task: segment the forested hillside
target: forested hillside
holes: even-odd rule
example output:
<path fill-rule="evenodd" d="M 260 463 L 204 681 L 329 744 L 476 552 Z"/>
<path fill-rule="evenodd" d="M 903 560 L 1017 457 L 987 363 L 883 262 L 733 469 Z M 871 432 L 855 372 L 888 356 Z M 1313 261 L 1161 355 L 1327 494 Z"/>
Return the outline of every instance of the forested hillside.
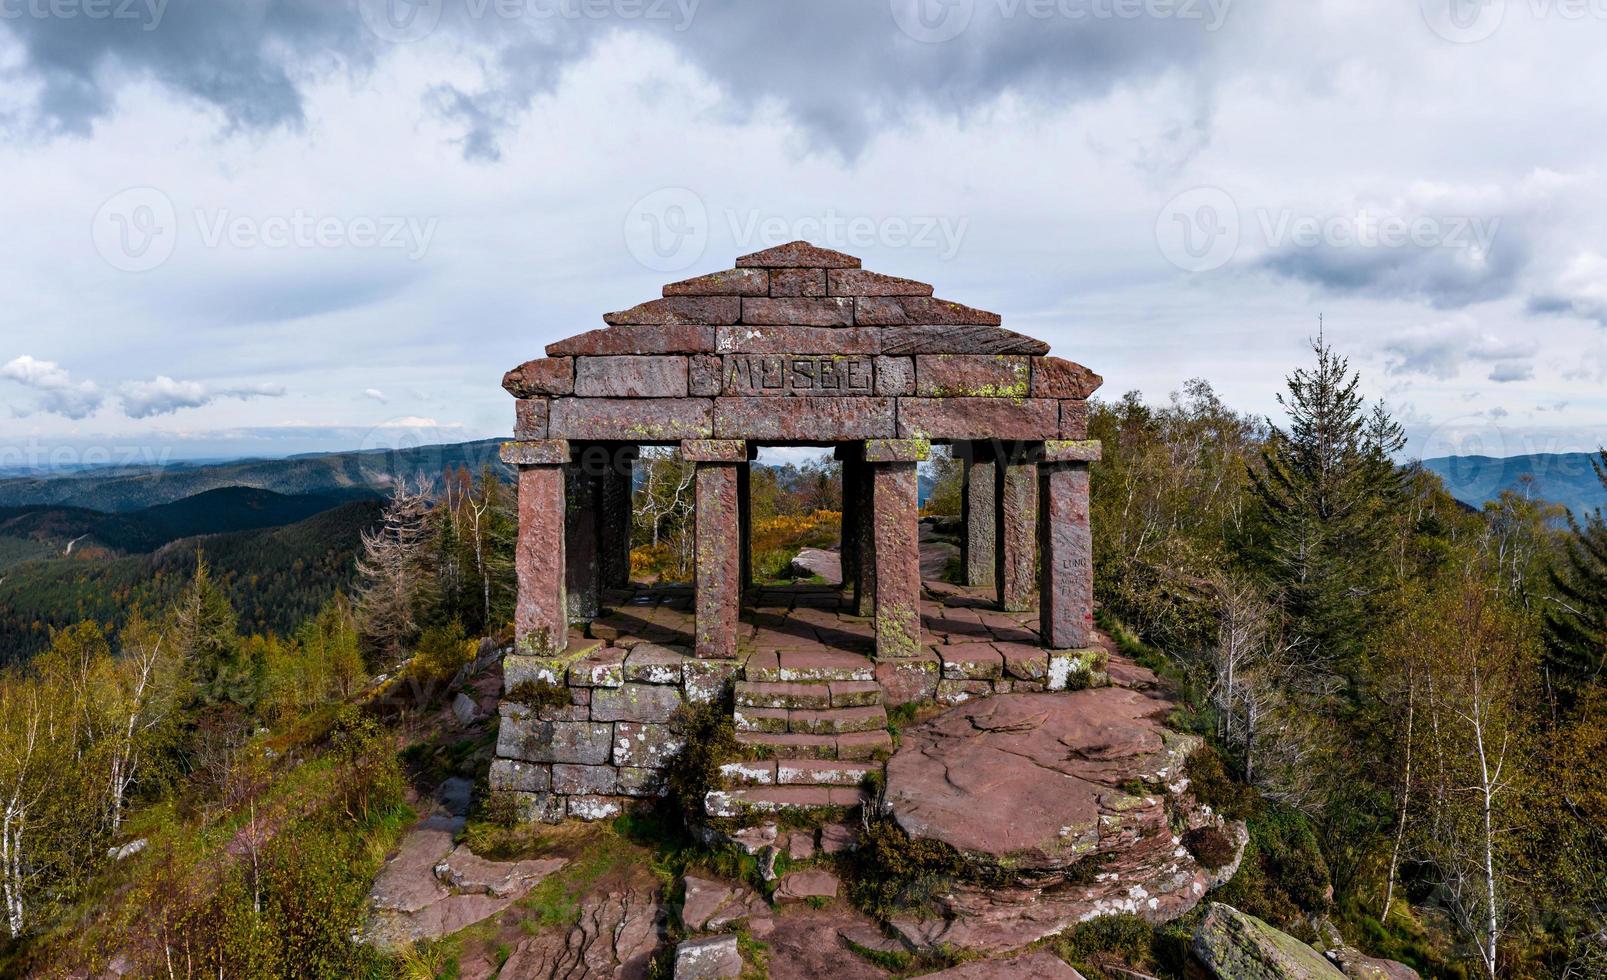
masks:
<path fill-rule="evenodd" d="M 249 487 L 289 495 L 321 494 L 358 489 L 387 491 L 400 480 L 432 480 L 448 470 L 466 468 L 476 473 L 485 465 L 501 468 L 497 455 L 498 439 L 457 444 L 313 455 L 273 460 L 253 460 L 211 465 L 175 464 L 153 467 L 91 469 L 61 476 L 0 479 L 0 508 L 44 505 L 77 507 L 110 512 L 137 510 L 194 496 L 206 491 L 232 487 Z"/>
<path fill-rule="evenodd" d="M 257 632 L 289 633 L 338 589 L 350 587 L 355 571 L 354 557 L 362 532 L 377 520 L 382 504 L 373 498 L 337 506 L 289 526 L 181 539 L 153 553 L 111 558 L 57 557 L 27 561 L 0 572 L 0 661 L 23 659 L 48 645 L 51 631 L 88 619 L 116 631 L 136 609 L 153 614 L 171 603 L 194 575 L 198 554 L 213 567 L 214 576 L 239 613 L 242 627 Z"/>

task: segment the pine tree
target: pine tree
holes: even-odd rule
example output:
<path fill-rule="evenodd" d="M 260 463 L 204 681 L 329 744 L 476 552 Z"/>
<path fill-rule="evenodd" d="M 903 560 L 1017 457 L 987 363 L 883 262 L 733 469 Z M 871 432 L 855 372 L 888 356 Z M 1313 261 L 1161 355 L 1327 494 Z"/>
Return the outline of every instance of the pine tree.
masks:
<path fill-rule="evenodd" d="M 1551 570 L 1556 595 L 1554 604 L 1545 611 L 1543 631 L 1546 648 L 1545 667 L 1564 698 L 1571 700 L 1581 687 L 1601 683 L 1607 664 L 1607 518 L 1599 507 L 1581 526 L 1571 514 L 1569 520 L 1572 533 L 1566 543 L 1560 564 Z M 1592 464 L 1599 480 L 1607 488 L 1607 449 L 1602 449 Z"/>
<path fill-rule="evenodd" d="M 209 565 L 198 549 L 195 577 L 172 612 L 172 631 L 174 647 L 193 683 L 195 696 L 207 705 L 227 702 L 248 706 L 255 703 L 261 666 L 242 649 L 239 638 L 237 613 L 219 585 L 212 578 Z"/>
<path fill-rule="evenodd" d="M 1359 392 L 1359 375 L 1319 336 L 1312 346 L 1317 359 L 1314 369 L 1297 369 L 1287 380 L 1288 391 L 1277 399 L 1290 418 L 1287 431 L 1272 424 L 1259 471 L 1251 472 L 1251 485 L 1262 527 L 1256 558 L 1282 601 L 1292 643 L 1318 673 L 1336 673 L 1354 683 L 1357 657 L 1374 614 L 1373 599 L 1385 580 L 1389 543 L 1388 514 L 1405 498 L 1405 478 L 1389 458 L 1405 444 L 1400 427 L 1380 405 L 1368 411 Z"/>

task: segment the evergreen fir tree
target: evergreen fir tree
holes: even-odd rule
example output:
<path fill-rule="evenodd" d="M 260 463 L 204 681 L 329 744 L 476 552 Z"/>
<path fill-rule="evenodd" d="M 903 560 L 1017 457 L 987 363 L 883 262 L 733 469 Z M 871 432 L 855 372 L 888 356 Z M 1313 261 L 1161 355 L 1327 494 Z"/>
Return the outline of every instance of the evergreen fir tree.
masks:
<path fill-rule="evenodd" d="M 1279 402 L 1290 417 L 1287 431 L 1272 424 L 1260 471 L 1250 474 L 1262 528 L 1256 559 L 1282 601 L 1290 637 L 1310 667 L 1354 681 L 1358 654 L 1373 617 L 1373 597 L 1384 581 L 1389 543 L 1388 513 L 1403 500 L 1406 479 L 1389 458 L 1405 444 L 1400 428 L 1380 405 L 1368 412 L 1359 391 L 1359 377 L 1320 335 L 1313 344 L 1316 366 L 1294 371 Z"/>
<path fill-rule="evenodd" d="M 1571 701 L 1582 687 L 1601 683 L 1607 664 L 1607 518 L 1599 507 L 1581 526 L 1571 514 L 1569 518 L 1572 534 L 1566 542 L 1560 563 L 1551 572 L 1557 596 L 1544 615 L 1543 635 L 1546 647 L 1545 664 L 1551 679 L 1565 698 Z M 1607 488 L 1607 448 L 1592 463 L 1599 481 Z"/>

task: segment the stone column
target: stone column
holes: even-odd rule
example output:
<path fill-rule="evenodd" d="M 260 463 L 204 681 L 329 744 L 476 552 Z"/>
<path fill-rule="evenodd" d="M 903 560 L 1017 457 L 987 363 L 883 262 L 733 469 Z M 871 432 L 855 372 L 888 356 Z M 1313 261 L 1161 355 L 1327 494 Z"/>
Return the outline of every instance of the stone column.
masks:
<path fill-rule="evenodd" d="M 697 657 L 728 659 L 736 657 L 737 633 L 742 592 L 740 551 L 741 545 L 737 489 L 739 468 L 747 462 L 746 444 L 740 440 L 690 440 L 681 443 L 682 458 L 696 465 L 695 539 L 696 586 L 695 607 L 695 653 Z"/>
<path fill-rule="evenodd" d="M 602 504 L 603 474 L 609 464 L 607 447 L 595 444 L 574 443 L 572 460 L 566 470 L 566 583 L 569 619 L 573 623 L 584 623 L 596 618 L 600 610 L 600 589 L 603 551 L 600 512 Z"/>
<path fill-rule="evenodd" d="M 917 462 L 929 458 L 931 446 L 924 440 L 871 440 L 866 442 L 865 457 L 872 478 L 874 507 L 873 529 L 875 577 L 874 619 L 877 660 L 916 657 L 921 648 L 919 525 Z"/>
<path fill-rule="evenodd" d="M 1017 444 L 999 455 L 996 468 L 996 593 L 1001 610 L 1012 612 L 1026 611 L 1032 609 L 1037 573 L 1037 476 L 1034 458 L 1035 446 Z"/>
<path fill-rule="evenodd" d="M 1039 532 L 1042 552 L 1040 580 L 1040 626 L 1044 645 L 1052 649 L 1078 649 L 1090 646 L 1093 627 L 1093 570 L 1089 499 L 1090 463 L 1101 458 L 1101 443 L 1096 440 L 1079 441 L 1053 441 L 1046 443 L 1043 462 L 1039 468 L 1041 515 Z"/>
<path fill-rule="evenodd" d="M 962 547 L 962 571 L 964 584 L 970 586 L 994 586 L 996 573 L 996 469 L 992 443 L 970 442 L 956 444 L 955 449 L 964 453 L 959 459 L 963 468 L 962 497 L 963 526 Z"/>
<path fill-rule="evenodd" d="M 503 461 L 518 468 L 519 531 L 515 559 L 518 592 L 515 613 L 516 649 L 517 653 L 550 656 L 563 652 L 567 645 L 568 621 L 565 587 L 565 471 L 570 459 L 570 447 L 566 440 L 530 440 L 505 443 L 500 454 Z"/>
<path fill-rule="evenodd" d="M 634 516 L 634 462 L 638 451 L 636 446 L 618 444 L 609 452 L 608 471 L 602 475 L 600 489 L 600 570 L 601 586 L 605 589 L 626 588 L 630 581 L 630 558 Z"/>

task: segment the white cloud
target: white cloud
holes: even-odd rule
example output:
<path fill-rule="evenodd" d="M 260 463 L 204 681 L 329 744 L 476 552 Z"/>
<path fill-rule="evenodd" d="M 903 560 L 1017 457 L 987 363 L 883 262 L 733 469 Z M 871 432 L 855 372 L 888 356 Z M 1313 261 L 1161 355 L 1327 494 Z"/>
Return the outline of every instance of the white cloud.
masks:
<path fill-rule="evenodd" d="M 227 387 L 216 387 L 193 381 L 179 381 L 160 375 L 151 381 L 127 382 L 120 386 L 119 393 L 125 414 L 132 418 L 139 419 L 177 412 L 181 409 L 203 407 L 221 398 L 248 399 L 262 397 L 282 397 L 286 391 L 282 385 L 266 383 Z"/>
<path fill-rule="evenodd" d="M 68 371 L 54 362 L 36 359 L 29 355 L 21 355 L 0 368 L 0 375 L 38 392 L 35 411 L 59 415 L 74 420 L 81 420 L 93 414 L 104 401 L 104 395 L 92 381 L 73 382 Z M 28 409 L 16 412 L 22 415 L 30 414 Z"/>
<path fill-rule="evenodd" d="M 368 388 L 363 391 L 364 396 L 368 398 L 383 404 L 388 402 L 388 398 L 383 391 L 373 388 Z"/>

